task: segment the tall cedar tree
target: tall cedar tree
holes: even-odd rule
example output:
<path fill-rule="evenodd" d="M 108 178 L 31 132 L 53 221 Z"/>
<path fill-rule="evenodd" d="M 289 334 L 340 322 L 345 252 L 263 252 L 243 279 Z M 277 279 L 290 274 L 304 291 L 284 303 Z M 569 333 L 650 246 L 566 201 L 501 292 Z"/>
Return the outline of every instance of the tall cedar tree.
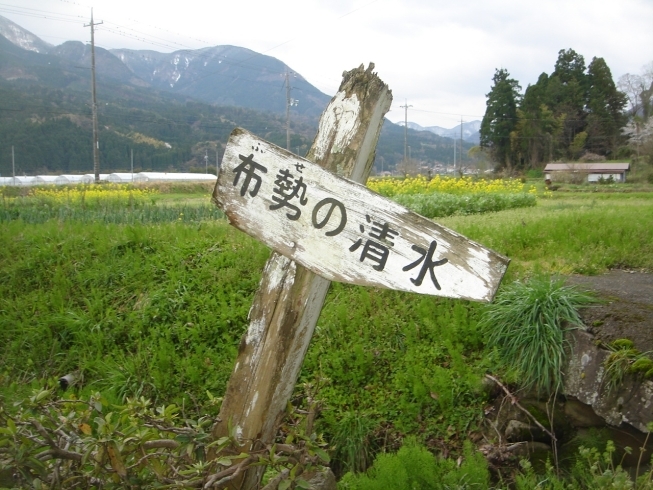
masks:
<path fill-rule="evenodd" d="M 586 116 L 585 107 L 587 99 L 588 81 L 585 72 L 586 68 L 584 57 L 571 49 L 559 51 L 554 71 L 549 80 L 547 88 L 547 105 L 552 108 L 556 116 L 565 115 L 561 144 L 563 148 L 568 150 L 561 157 L 574 158 L 569 150 L 580 135 L 582 138 L 586 123 Z"/>
<path fill-rule="evenodd" d="M 535 85 L 528 85 L 518 112 L 518 120 L 516 129 L 518 138 L 519 162 L 523 161 L 526 167 L 537 168 L 539 163 L 552 160 L 557 143 L 560 136 L 564 120 L 564 115 L 557 117 L 547 104 L 547 89 L 549 78 L 546 73 L 542 73 Z"/>
<path fill-rule="evenodd" d="M 588 135 L 586 149 L 591 152 L 608 156 L 616 152 L 619 145 L 622 141 L 621 128 L 626 124 L 627 120 L 624 110 L 627 103 L 627 98 L 625 94 L 617 90 L 610 70 L 603 58 L 594 57 L 589 66 L 587 77 L 588 81 L 587 126 L 586 131 Z"/>
<path fill-rule="evenodd" d="M 516 162 L 516 152 L 512 152 L 511 134 L 515 129 L 517 122 L 517 108 L 520 97 L 521 88 L 517 80 L 511 79 L 508 71 L 504 69 L 497 69 L 493 78 L 494 83 L 487 97 L 487 108 L 480 127 L 480 146 L 488 149 L 497 165 L 497 169 L 507 168 L 511 169 Z"/>

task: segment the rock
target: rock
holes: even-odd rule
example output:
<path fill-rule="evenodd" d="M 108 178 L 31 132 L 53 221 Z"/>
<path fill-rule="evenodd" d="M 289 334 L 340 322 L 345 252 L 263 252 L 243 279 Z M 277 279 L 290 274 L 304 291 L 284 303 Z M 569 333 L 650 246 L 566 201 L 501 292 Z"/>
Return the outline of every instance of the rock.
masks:
<path fill-rule="evenodd" d="M 548 439 L 544 432 L 538 426 L 532 426 L 526 423 L 513 419 L 508 422 L 504 431 L 504 435 L 508 441 L 512 442 L 529 441 L 539 440 L 540 441 Z"/>
<path fill-rule="evenodd" d="M 597 415 L 613 426 L 618 427 L 623 424 L 628 424 L 643 432 L 648 432 L 647 424 L 653 421 L 653 382 L 630 375 L 625 377 L 623 382 L 617 387 L 612 390 L 606 389 L 604 381 L 605 372 L 604 363 L 611 353 L 596 346 L 591 335 L 581 330 L 575 330 L 570 333 L 570 341 L 572 345 L 572 354 L 566 372 L 564 391 L 565 396 L 572 396 L 580 402 L 590 406 Z"/>
<path fill-rule="evenodd" d="M 326 469 L 318 473 L 309 480 L 310 490 L 336 490 L 337 486 L 336 479 L 334 474 L 330 468 L 326 468 Z"/>
<path fill-rule="evenodd" d="M 530 432 L 531 426 L 523 422 L 516 420 L 510 420 L 506 425 L 506 427 L 504 431 L 504 435 L 507 440 L 513 442 L 525 441 L 530 439 Z"/>

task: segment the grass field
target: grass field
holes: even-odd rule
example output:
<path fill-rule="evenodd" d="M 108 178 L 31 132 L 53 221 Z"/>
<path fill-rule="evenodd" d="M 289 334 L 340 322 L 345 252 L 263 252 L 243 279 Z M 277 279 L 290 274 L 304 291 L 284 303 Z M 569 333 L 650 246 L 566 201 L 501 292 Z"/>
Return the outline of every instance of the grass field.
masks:
<path fill-rule="evenodd" d="M 36 205 L 5 196 L 0 215 L 0 403 L 7 408 L 50 379 L 78 371 L 83 381 L 76 389 L 81 398 L 99 390 L 108 403 L 121 404 L 129 397 L 144 396 L 158 403 L 177 403 L 188 417 L 218 413 L 211 397 L 222 396 L 241 337 L 247 326 L 247 313 L 269 250 L 210 212 L 193 215 L 192 209 L 210 209 L 208 189 L 179 190 L 147 196 L 139 206 L 130 198 L 114 207 L 65 205 L 69 215 L 50 203 Z M 379 450 L 396 450 L 407 435 L 433 447 L 443 444 L 459 448 L 482 420 L 486 396 L 480 384 L 485 373 L 499 369 L 493 354 L 485 350 L 485 338 L 477 327 L 484 305 L 473 303 L 333 283 L 295 391 L 299 399 L 308 392 L 322 400 L 325 408 L 316 425 L 330 443 L 335 466 L 341 470 L 365 468 Z M 512 259 L 504 284 L 536 274 L 596 274 L 611 268 L 629 268 L 653 271 L 653 193 L 556 192 L 545 197 L 541 190 L 535 206 L 480 214 L 440 218 L 436 221 Z"/>

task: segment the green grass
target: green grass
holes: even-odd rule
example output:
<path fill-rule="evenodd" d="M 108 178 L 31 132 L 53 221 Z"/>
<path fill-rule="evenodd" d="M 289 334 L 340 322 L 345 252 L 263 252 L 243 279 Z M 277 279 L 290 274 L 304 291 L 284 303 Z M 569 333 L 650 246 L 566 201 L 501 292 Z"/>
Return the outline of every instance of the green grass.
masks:
<path fill-rule="evenodd" d="M 168 214 L 159 218 L 136 218 L 132 211 L 116 211 L 115 216 L 65 215 L 0 219 L 0 403 L 7 407 L 45 379 L 76 371 L 81 372 L 80 396 L 98 390 L 111 401 L 120 402 L 128 396 L 142 395 L 163 403 L 177 403 L 188 417 L 196 416 L 208 398 L 206 391 L 221 397 L 231 370 L 268 249 L 213 215 L 190 218 L 191 211 L 180 211 L 181 205 L 197 208 L 206 195 L 171 192 L 151 206 Z M 333 283 L 300 375 L 297 392 L 307 383 L 319 388 L 316 395 L 326 406 L 316 426 L 333 445 L 334 464 L 343 468 L 369 465 L 376 450 L 395 451 L 408 433 L 421 445 L 430 441 L 461 449 L 465 438 L 482 422 L 486 396 L 480 385 L 485 372 L 496 370 L 495 358 L 485 354 L 486 336 L 478 324 L 484 309 L 481 304 Z M 599 273 L 611 267 L 653 268 L 653 198 L 652 194 L 567 194 L 539 201 L 535 207 L 475 215 L 442 218 L 437 221 L 511 258 L 512 262 L 502 288 L 507 291 L 515 279 L 525 280 L 537 271 L 547 273 Z M 356 430 L 356 440 L 346 438 Z"/>
<path fill-rule="evenodd" d="M 206 390 L 221 394 L 228 377 L 252 297 L 258 283 L 261 268 L 269 253 L 267 249 L 221 221 L 187 224 L 179 222 L 159 225 L 120 225 L 51 221 L 36 225 L 16 221 L 4 223 L 0 241 L 0 357 L 6 378 L 19 382 L 81 370 L 88 388 L 111 392 L 118 399 L 139 393 L 152 398 L 178 401 L 190 393 L 190 399 L 205 397 Z"/>
<path fill-rule="evenodd" d="M 542 199 L 535 208 L 511 210 L 479 216 L 459 216 L 437 219 L 436 221 L 511 258 L 508 279 L 522 277 L 534 269 L 553 274 L 595 274 L 614 268 L 653 269 L 653 195 L 622 195 L 607 194 L 599 196 L 575 196 L 562 198 Z"/>
<path fill-rule="evenodd" d="M 429 218 L 436 218 L 457 215 L 473 215 L 501 211 L 508 209 L 532 207 L 536 205 L 537 199 L 535 195 L 527 193 L 510 194 L 494 193 L 450 194 L 446 193 L 434 193 L 430 194 L 402 194 L 394 196 L 393 200 L 417 213 Z"/>
<path fill-rule="evenodd" d="M 516 372 L 521 386 L 526 389 L 534 388 L 539 392 L 554 393 L 562 387 L 563 377 L 568 349 L 565 333 L 568 329 L 584 327 L 577 309 L 595 301 L 592 296 L 573 287 L 565 286 L 564 279 L 552 279 L 545 277 L 537 276 L 523 282 L 517 281 L 503 288 L 492 303 L 485 310 L 479 326 L 487 336 L 487 347 L 498 351 L 501 359 L 508 369 Z"/>

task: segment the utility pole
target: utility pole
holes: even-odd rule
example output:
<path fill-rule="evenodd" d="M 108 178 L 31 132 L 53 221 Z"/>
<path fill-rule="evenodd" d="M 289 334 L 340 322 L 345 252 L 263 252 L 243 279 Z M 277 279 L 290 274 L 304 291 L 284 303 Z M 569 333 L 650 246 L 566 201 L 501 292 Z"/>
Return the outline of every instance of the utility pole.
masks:
<path fill-rule="evenodd" d="M 290 151 L 290 106 L 298 106 L 298 100 L 291 98 L 291 94 L 290 75 L 293 72 L 286 71 L 285 77 L 286 93 L 286 144 L 286 149 Z"/>
<path fill-rule="evenodd" d="M 208 149 L 206 149 L 205 152 L 205 158 L 204 156 L 205 162 L 205 174 L 208 174 Z"/>
<path fill-rule="evenodd" d="M 455 178 L 456 164 L 456 155 L 457 143 L 455 140 L 455 136 L 454 134 L 452 138 L 453 144 L 454 153 L 453 158 L 453 174 Z"/>
<path fill-rule="evenodd" d="M 131 159 L 131 180 L 133 184 L 134 178 L 133 173 L 133 149 L 131 149 L 130 152 L 131 156 L 130 161 Z"/>
<path fill-rule="evenodd" d="M 460 153 L 460 170 L 462 176 L 463 168 L 463 120 L 461 115 L 460 134 L 460 146 L 461 144 Z"/>
<path fill-rule="evenodd" d="M 14 147 L 12 144 L 12 171 L 13 183 L 15 186 L 15 160 Z"/>
<path fill-rule="evenodd" d="M 405 105 L 399 107 L 406 109 L 405 110 L 405 121 L 404 130 L 405 128 L 404 134 L 405 138 L 404 147 L 404 162 L 407 166 L 408 163 L 407 158 L 408 160 L 407 139 L 407 114 L 408 108 L 413 106 L 407 104 L 407 100 L 405 98 Z"/>
<path fill-rule="evenodd" d="M 95 182 L 99 183 L 100 179 L 99 172 L 99 147 L 98 130 L 97 109 L 96 86 L 95 58 L 94 39 L 94 26 L 102 24 L 104 22 L 96 23 L 93 22 L 93 11 L 91 8 L 91 21 L 89 25 L 85 24 L 84 27 L 90 26 L 91 30 L 91 64 L 92 86 L 92 108 L 93 130 L 93 150 L 94 166 Z"/>

